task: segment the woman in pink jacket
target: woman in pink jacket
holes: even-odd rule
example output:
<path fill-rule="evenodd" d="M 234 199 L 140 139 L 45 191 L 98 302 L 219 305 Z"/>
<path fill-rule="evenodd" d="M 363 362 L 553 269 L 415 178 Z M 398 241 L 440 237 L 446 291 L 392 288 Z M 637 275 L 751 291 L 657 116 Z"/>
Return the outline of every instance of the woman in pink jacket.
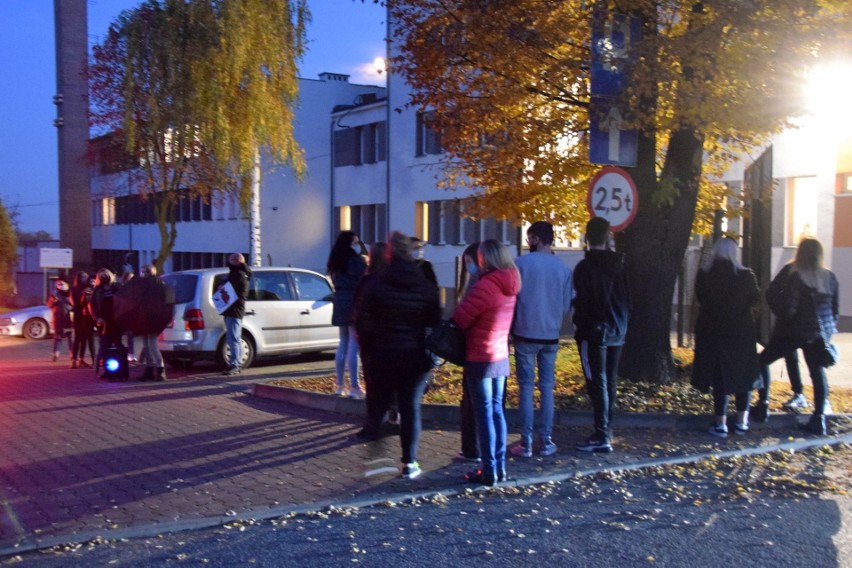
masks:
<path fill-rule="evenodd" d="M 506 378 L 509 373 L 508 341 L 517 295 L 521 287 L 520 276 L 508 250 L 498 240 L 490 239 L 481 243 L 478 250 L 478 262 L 481 272 L 480 277 L 455 310 L 452 319 L 466 334 L 467 359 L 464 366 L 464 380 L 473 396 L 482 462 L 482 469 L 468 473 L 466 477 L 469 481 L 490 486 L 506 479 L 505 463 L 507 428 L 503 410 L 503 402 Z"/>

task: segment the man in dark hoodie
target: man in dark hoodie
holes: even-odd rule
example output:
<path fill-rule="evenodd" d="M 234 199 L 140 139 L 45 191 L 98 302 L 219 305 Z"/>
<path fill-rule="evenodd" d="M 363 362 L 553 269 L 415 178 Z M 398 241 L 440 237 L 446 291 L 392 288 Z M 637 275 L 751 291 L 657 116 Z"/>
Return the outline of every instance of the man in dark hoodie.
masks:
<path fill-rule="evenodd" d="M 586 232 L 587 251 L 584 258 L 576 267 L 574 273 L 574 284 L 575 296 L 573 300 L 575 335 L 588 390 L 594 413 L 594 433 L 587 441 L 576 446 L 576 450 L 588 452 L 612 452 L 612 425 L 616 400 L 616 385 L 618 364 L 628 325 L 630 301 L 624 256 L 608 249 L 607 245 L 610 234 L 608 220 L 596 216 L 587 223 Z"/>
<path fill-rule="evenodd" d="M 229 376 L 239 374 L 241 370 L 240 363 L 242 359 L 241 336 L 242 320 L 245 314 L 245 304 L 249 289 L 249 279 L 251 275 L 250 269 L 246 266 L 244 256 L 239 253 L 232 253 L 228 259 L 229 269 L 228 282 L 233 286 L 237 300 L 222 313 L 224 318 L 226 333 L 226 341 L 230 351 L 230 357 L 228 363 L 228 368 L 222 373 Z"/>

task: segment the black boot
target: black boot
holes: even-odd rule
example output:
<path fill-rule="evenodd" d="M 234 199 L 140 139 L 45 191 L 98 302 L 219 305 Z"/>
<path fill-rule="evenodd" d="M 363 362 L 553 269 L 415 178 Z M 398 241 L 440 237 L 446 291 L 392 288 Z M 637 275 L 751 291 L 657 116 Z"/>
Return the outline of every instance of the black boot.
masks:
<path fill-rule="evenodd" d="M 143 374 L 139 378 L 140 381 L 150 381 L 154 380 L 154 368 L 149 366 L 145 368 Z"/>
<path fill-rule="evenodd" d="M 812 434 L 822 436 L 826 435 L 827 431 L 826 420 L 824 415 L 813 414 L 807 423 L 799 424 L 800 430 Z"/>
<path fill-rule="evenodd" d="M 160 382 L 166 380 L 166 376 L 164 367 L 158 367 L 155 376 L 153 380 Z"/>
<path fill-rule="evenodd" d="M 769 417 L 769 402 L 759 402 L 752 406 L 749 414 L 753 422 L 759 422 L 764 423 L 768 421 Z"/>

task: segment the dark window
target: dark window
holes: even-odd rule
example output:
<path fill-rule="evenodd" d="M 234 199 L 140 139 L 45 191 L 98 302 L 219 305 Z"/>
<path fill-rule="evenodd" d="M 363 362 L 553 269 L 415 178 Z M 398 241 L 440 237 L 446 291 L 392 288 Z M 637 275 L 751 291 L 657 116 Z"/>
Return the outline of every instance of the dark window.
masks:
<path fill-rule="evenodd" d="M 349 128 L 334 131 L 334 166 L 338 167 L 354 165 L 359 165 L 361 157 L 361 133 L 359 129 L 355 128 Z"/>
<path fill-rule="evenodd" d="M 434 110 L 428 112 L 418 113 L 416 119 L 416 155 L 420 156 L 432 154 L 440 154 L 442 150 L 440 139 L 440 132 L 437 131 L 433 123 L 434 119 Z"/>
<path fill-rule="evenodd" d="M 261 272 L 255 272 L 251 278 L 249 299 L 258 301 L 276 301 L 291 300 L 289 281 L 286 272 L 280 271 L 265 271 Z"/>
<path fill-rule="evenodd" d="M 376 123 L 376 153 L 377 161 L 381 162 L 386 160 L 386 123 L 384 121 Z"/>
<path fill-rule="evenodd" d="M 174 289 L 175 293 L 175 300 L 177 304 L 187 303 L 193 300 L 198 281 L 198 275 L 180 274 L 168 274 L 163 277 L 164 281 Z"/>
<path fill-rule="evenodd" d="M 376 152 L 376 124 L 368 124 L 360 127 L 362 138 L 362 162 L 368 164 L 376 163 L 377 159 Z"/>
<path fill-rule="evenodd" d="M 301 272 L 291 272 L 299 300 L 308 301 L 316 301 L 329 300 L 333 291 L 326 280 L 315 275 Z"/>

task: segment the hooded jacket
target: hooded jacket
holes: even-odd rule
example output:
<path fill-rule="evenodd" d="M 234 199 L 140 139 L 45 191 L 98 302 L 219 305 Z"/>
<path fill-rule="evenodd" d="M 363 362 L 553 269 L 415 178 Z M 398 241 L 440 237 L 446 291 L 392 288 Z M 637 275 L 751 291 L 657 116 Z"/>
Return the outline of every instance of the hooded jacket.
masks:
<path fill-rule="evenodd" d="M 508 337 L 518 294 L 520 290 L 520 280 L 517 270 L 510 268 L 491 271 L 482 275 L 470 289 L 453 313 L 452 319 L 459 328 L 466 331 L 466 346 L 467 362 L 495 362 L 508 358 Z"/>
<path fill-rule="evenodd" d="M 432 362 L 426 356 L 425 337 L 427 328 L 432 326 L 440 320 L 440 301 L 437 287 L 427 279 L 415 262 L 401 259 L 395 259 L 381 271 L 364 278 L 355 298 L 354 321 L 362 352 L 371 355 L 392 353 L 408 359 L 411 364 L 428 368 Z"/>
<path fill-rule="evenodd" d="M 615 346 L 624 344 L 629 319 L 630 297 L 624 255 L 610 250 L 588 250 L 584 258 L 576 267 L 574 273 L 574 284 L 575 296 L 572 304 L 574 309 L 573 321 L 575 328 L 575 338 L 579 341 L 588 341 L 605 346 Z"/>
<path fill-rule="evenodd" d="M 251 271 L 245 263 L 237 265 L 229 265 L 229 272 L 227 280 L 232 284 L 238 299 L 221 314 L 225 317 L 233 317 L 241 320 L 245 314 L 245 304 L 249 291 L 249 280 L 251 276 Z"/>

